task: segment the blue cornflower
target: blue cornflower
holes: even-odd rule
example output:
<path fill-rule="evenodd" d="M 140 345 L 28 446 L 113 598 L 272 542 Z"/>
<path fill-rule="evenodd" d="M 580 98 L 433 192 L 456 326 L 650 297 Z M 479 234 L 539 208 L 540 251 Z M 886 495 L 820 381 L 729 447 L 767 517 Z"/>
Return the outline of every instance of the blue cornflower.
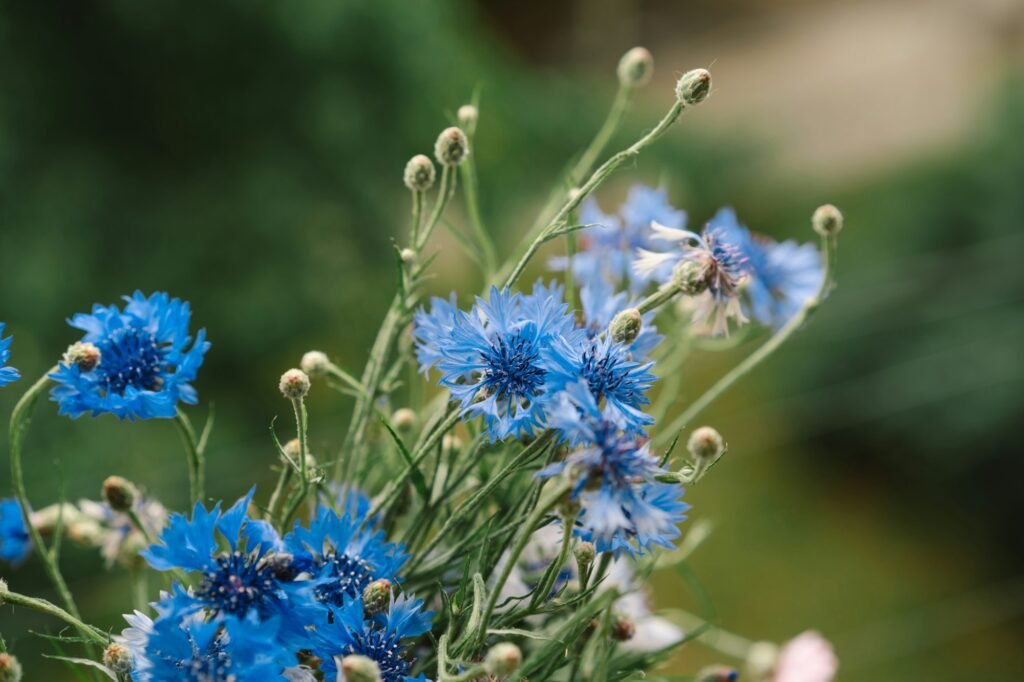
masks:
<path fill-rule="evenodd" d="M 552 477 L 570 467 L 574 481 L 572 497 L 580 503 L 581 511 L 575 532 L 580 537 L 595 544 L 597 550 L 617 553 L 641 554 L 656 545 L 672 547 L 671 541 L 679 535 L 678 524 L 685 519 L 686 504 L 681 500 L 683 489 L 677 485 L 657 483 L 654 476 L 664 472 L 642 438 L 625 433 L 601 411 L 596 400 L 584 382 L 580 381 L 567 386 L 550 410 L 550 423 L 575 450 L 563 461 L 551 465 L 538 473 L 542 477 Z"/>
<path fill-rule="evenodd" d="M 437 297 L 431 298 L 431 306 L 429 314 L 422 306 L 414 315 L 413 335 L 416 341 L 416 354 L 422 372 L 426 376 L 431 368 L 437 364 L 443 357 L 440 348 L 450 336 L 459 312 L 454 291 L 447 300 Z"/>
<path fill-rule="evenodd" d="M 261 682 L 285 679 L 282 674 L 285 668 L 295 663 L 294 654 L 278 642 L 280 620 L 274 619 L 261 621 L 253 615 L 245 618 L 226 616 L 208 620 L 198 613 L 183 615 L 156 605 L 159 615 L 155 622 L 140 611 L 124 616 L 129 625 L 116 640 L 131 651 L 133 665 L 132 678 L 133 682 Z"/>
<path fill-rule="evenodd" d="M 0 559 L 12 564 L 18 564 L 26 558 L 32 552 L 32 545 L 28 530 L 25 523 L 20 504 L 13 498 L 0 500 Z"/>
<path fill-rule="evenodd" d="M 16 368 L 5 366 L 10 357 L 10 348 L 12 337 L 3 338 L 4 323 L 0 321 L 0 387 L 10 383 L 20 378 L 20 373 Z"/>
<path fill-rule="evenodd" d="M 384 578 L 396 583 L 401 568 L 408 556 L 400 545 L 387 543 L 383 532 L 364 527 L 365 510 L 362 515 L 346 513 L 340 516 L 331 509 L 322 506 L 308 529 L 298 525 L 284 537 L 284 547 L 293 557 L 293 568 L 299 572 L 317 576 L 316 599 L 339 607 L 346 598 L 359 598 L 366 586 L 376 580 Z"/>
<path fill-rule="evenodd" d="M 321 666 L 325 679 L 333 679 L 337 672 L 336 658 L 355 654 L 365 656 L 376 662 L 380 670 L 382 682 L 400 682 L 425 679 L 421 676 L 410 678 L 409 673 L 414 662 L 403 648 L 402 640 L 420 635 L 430 630 L 432 613 L 422 611 L 422 601 L 400 596 L 393 600 L 387 612 L 367 616 L 361 600 L 348 600 L 340 607 L 331 609 L 331 622 L 317 627 L 315 636 L 318 644 L 312 650 L 323 662 Z"/>
<path fill-rule="evenodd" d="M 191 520 L 178 513 L 172 514 L 158 541 L 140 554 L 157 570 L 180 569 L 201 574 L 201 579 L 188 592 L 178 588 L 165 602 L 180 614 L 202 612 L 211 617 L 226 615 L 244 619 L 253 614 L 261 620 L 280 619 L 283 634 L 299 641 L 306 635 L 305 627 L 326 619 L 326 611 L 314 597 L 315 580 L 296 580 L 299 572 L 293 564 L 293 557 L 285 552 L 284 542 L 268 522 L 248 519 L 246 511 L 255 491 L 251 491 L 222 514 L 219 503 L 209 512 L 197 501 Z M 218 534 L 228 543 L 227 551 L 221 551 Z"/>
<path fill-rule="evenodd" d="M 191 385 L 210 345 L 202 328 L 193 342 L 189 333 L 190 305 L 164 293 L 155 293 L 147 298 L 137 291 L 132 297 L 127 297 L 123 312 L 116 306 L 94 306 L 91 314 L 77 314 L 68 321 L 70 325 L 85 332 L 81 342 L 94 344 L 100 352 L 99 365 L 85 371 L 78 365 L 70 362 L 61 363 L 50 376 L 58 385 L 51 391 L 51 398 L 59 403 L 60 413 L 76 418 L 85 413 L 95 416 L 109 412 L 122 419 L 170 418 L 175 415 L 178 401 L 190 404 L 197 403 L 197 394 Z"/>
<path fill-rule="evenodd" d="M 572 317 L 564 303 L 553 295 L 531 297 L 524 302 L 523 296 L 492 287 L 488 301 L 478 298 L 472 312 L 456 311 L 448 334 L 416 333 L 418 346 L 432 345 L 427 355 L 438 358 L 435 363 L 441 374 L 440 384 L 449 389 L 453 399 L 459 402 L 463 416 L 484 416 L 492 440 L 500 440 L 510 436 L 530 435 L 543 423 L 546 374 L 544 351 L 554 336 L 573 328 Z"/>
<path fill-rule="evenodd" d="M 626 309 L 636 307 L 639 299 L 630 297 L 626 292 L 614 293 L 612 286 L 606 280 L 595 280 L 584 285 L 580 290 L 580 297 L 584 320 L 584 330 L 588 338 L 593 339 L 607 329 L 617 314 Z M 634 358 L 646 358 L 663 339 L 653 322 L 657 311 L 650 311 L 642 316 L 643 325 L 637 338 L 626 347 Z"/>

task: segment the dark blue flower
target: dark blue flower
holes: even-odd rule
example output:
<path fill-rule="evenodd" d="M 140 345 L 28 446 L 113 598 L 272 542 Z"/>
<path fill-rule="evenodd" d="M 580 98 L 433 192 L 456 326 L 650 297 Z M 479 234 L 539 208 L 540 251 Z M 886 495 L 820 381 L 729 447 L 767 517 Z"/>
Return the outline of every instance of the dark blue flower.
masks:
<path fill-rule="evenodd" d="M 0 387 L 10 383 L 20 378 L 20 373 L 16 368 L 5 366 L 10 357 L 10 348 L 12 337 L 3 338 L 4 327 L 4 323 L 0 321 Z"/>
<path fill-rule="evenodd" d="M 32 544 L 19 503 L 13 498 L 0 500 L 0 559 L 12 564 L 18 564 L 26 558 L 32 552 Z"/>
<path fill-rule="evenodd" d="M 331 609 L 332 617 L 330 623 L 318 627 L 315 635 L 318 643 L 313 652 L 324 662 L 321 667 L 324 672 L 325 679 L 333 679 L 337 672 L 336 658 L 355 654 L 365 656 L 376 662 L 380 670 L 382 682 L 403 682 L 407 680 L 422 680 L 424 677 L 409 677 L 413 662 L 402 641 L 422 634 L 430 629 L 432 613 L 422 611 L 422 601 L 400 596 L 391 603 L 387 612 L 374 615 L 366 615 L 361 600 L 348 600 L 340 607 Z"/>
<path fill-rule="evenodd" d="M 284 537 L 284 549 L 293 556 L 293 567 L 299 571 L 317 576 L 315 595 L 321 601 L 339 607 L 346 598 L 358 598 L 369 583 L 382 578 L 397 582 L 399 572 L 407 557 L 401 546 L 386 542 L 383 532 L 365 527 L 365 511 L 360 515 L 346 512 L 340 516 L 331 509 L 322 505 L 307 529 L 296 523 L 296 527 Z"/>
<path fill-rule="evenodd" d="M 687 506 L 681 499 L 683 492 L 681 486 L 658 483 L 654 477 L 663 471 L 643 438 L 624 432 L 604 414 L 585 382 L 579 381 L 566 387 L 550 410 L 550 423 L 574 449 L 564 460 L 551 465 L 539 473 L 540 477 L 551 477 L 571 468 L 574 484 L 571 495 L 582 505 L 575 532 L 582 539 L 593 542 L 598 550 L 618 553 L 641 554 L 656 545 L 671 547 L 673 539 L 679 536 L 678 524 L 684 520 Z"/>
<path fill-rule="evenodd" d="M 555 336 L 573 330 L 573 320 L 564 303 L 553 295 L 536 294 L 528 298 L 492 287 L 488 300 L 478 298 L 471 312 L 456 311 L 452 320 L 431 320 L 416 337 L 419 346 L 432 345 L 427 353 L 441 373 L 440 384 L 449 389 L 453 399 L 459 402 L 463 416 L 484 416 L 492 441 L 511 436 L 531 435 L 543 423 L 546 375 L 544 350 Z M 446 333 L 435 333 L 426 329 L 443 328 L 449 324 L 451 329 Z M 447 316 L 447 307 L 441 310 Z"/>
<path fill-rule="evenodd" d="M 104 413 L 111 413 L 122 419 L 170 418 L 175 415 L 178 401 L 193 405 L 197 400 L 197 394 L 191 385 L 210 345 L 205 339 L 205 330 L 200 330 L 193 341 L 189 333 L 191 311 L 188 303 L 159 292 L 147 297 L 138 292 L 126 298 L 123 312 L 116 306 L 94 306 L 91 314 L 77 314 L 68 321 L 70 325 L 85 332 L 81 342 L 93 343 L 101 353 L 99 365 L 86 372 L 74 363 L 62 363 L 50 376 L 58 384 L 51 392 L 51 398 L 59 403 L 61 413 L 75 418 L 88 412 L 95 416 Z"/>
<path fill-rule="evenodd" d="M 261 682 L 284 679 L 282 673 L 285 668 L 295 664 L 295 655 L 278 641 L 280 626 L 279 619 L 260 620 L 253 615 L 245 618 L 226 616 L 208 619 L 199 614 L 183 614 L 157 606 L 159 616 L 155 622 L 139 611 L 125 617 L 130 626 L 116 639 L 130 650 L 133 661 L 132 679 L 136 682 Z"/>
<path fill-rule="evenodd" d="M 164 571 L 175 569 L 201 574 L 194 587 L 187 591 L 178 588 L 161 603 L 181 614 L 201 612 L 209 616 L 228 615 L 243 619 L 254 615 L 261 620 L 280 619 L 283 636 L 292 641 L 302 641 L 308 626 L 326 619 L 326 611 L 314 597 L 315 581 L 297 579 L 299 572 L 293 564 L 293 557 L 284 551 L 284 543 L 268 522 L 248 519 L 246 511 L 253 494 L 252 490 L 226 512 L 221 512 L 219 503 L 210 512 L 197 502 L 191 521 L 181 514 L 172 514 L 157 543 L 143 551 L 142 555 L 153 568 Z M 218 536 L 227 542 L 227 548 L 222 552 Z"/>

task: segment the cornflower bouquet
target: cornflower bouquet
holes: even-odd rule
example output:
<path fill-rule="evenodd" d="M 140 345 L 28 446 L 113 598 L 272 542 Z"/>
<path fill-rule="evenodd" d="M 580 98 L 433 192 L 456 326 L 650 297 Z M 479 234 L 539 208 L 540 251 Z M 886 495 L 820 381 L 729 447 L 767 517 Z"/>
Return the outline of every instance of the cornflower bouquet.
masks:
<path fill-rule="evenodd" d="M 10 565 L 36 560 L 54 584 L 59 604 L 19 593 L 15 582 L 0 581 L 0 604 L 44 612 L 66 625 L 53 638 L 78 677 L 123 681 L 312 681 L 625 680 L 653 674 L 675 649 L 700 637 L 758 681 L 827 682 L 838 665 L 827 641 L 810 631 L 781 646 L 747 640 L 685 611 L 653 611 L 644 584 L 654 570 L 687 561 L 709 532 L 702 522 L 687 528 L 683 487 L 699 484 L 727 449 L 722 436 L 708 425 L 689 430 L 703 409 L 803 326 L 831 289 L 835 249 L 843 218 L 833 206 L 820 207 L 811 220 L 822 246 L 777 241 L 750 232 L 731 209 L 720 210 L 699 231 L 687 230 L 687 215 L 670 205 L 666 190 L 635 186 L 616 213 L 603 213 L 594 196 L 603 183 L 671 129 L 685 111 L 707 99 L 711 74 L 699 68 L 680 77 L 670 109 L 643 137 L 615 154 L 605 152 L 637 89 L 649 82 L 654 64 L 648 50 L 634 47 L 618 63 L 619 91 L 604 126 L 570 168 L 520 245 L 503 265 L 479 217 L 473 147 L 478 107 L 466 104 L 437 139 L 433 157 L 414 155 L 403 172 L 411 199 L 411 229 L 396 253 L 397 288 L 360 376 L 314 350 L 282 375 L 279 388 L 294 415 L 295 439 L 268 438 L 267 464 L 279 469 L 273 490 L 244 490 L 234 503 L 211 502 L 204 492 L 204 469 L 213 420 L 196 429 L 187 409 L 200 401 L 194 385 L 210 345 L 203 329 L 193 333 L 190 304 L 164 293 L 133 293 L 120 305 L 99 305 L 68 320 L 83 336 L 27 390 L 10 415 L 9 450 L 14 497 L 0 502 L 0 557 Z M 168 513 L 151 491 L 115 475 L 102 482 L 102 500 L 34 506 L 23 483 L 22 462 L 31 415 L 47 394 L 62 415 L 170 420 L 180 429 L 190 478 L 191 511 Z M 132 567 L 132 577 L 157 572 L 158 594 L 136 583 L 136 610 L 124 616 L 123 628 L 97 628 L 79 611 L 58 567 L 62 540 L 98 548 L 111 568 Z M 423 287 L 433 259 L 431 238 L 461 187 L 469 229 L 452 231 L 490 283 L 478 297 L 425 298 Z M 726 347 L 730 331 L 743 324 L 764 328 L 764 343 L 669 421 L 687 354 Z M 310 453 L 306 401 L 311 381 L 323 381 L 355 400 L 348 431 L 334 454 Z M 547 262 L 552 278 L 523 286 L 520 275 L 545 243 L 556 241 L 565 248 Z M 0 640 L 0 681 L 21 680 L 23 665 Z M 19 380 L 0 324 L 0 387 Z M 720 665 L 696 671 L 686 679 L 736 680 L 736 668 Z"/>

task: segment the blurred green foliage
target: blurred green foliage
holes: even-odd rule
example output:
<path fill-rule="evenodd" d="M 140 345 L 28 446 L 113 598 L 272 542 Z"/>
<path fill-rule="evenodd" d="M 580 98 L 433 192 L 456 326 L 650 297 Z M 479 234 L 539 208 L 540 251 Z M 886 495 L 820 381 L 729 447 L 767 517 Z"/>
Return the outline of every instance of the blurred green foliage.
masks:
<path fill-rule="evenodd" d="M 134 290 L 166 290 L 193 303 L 195 324 L 206 327 L 214 346 L 200 376 L 198 418 L 215 402 L 218 422 L 210 447 L 210 494 L 229 498 L 268 477 L 273 451 L 267 428 L 288 409 L 275 390 L 276 378 L 310 348 L 321 348 L 351 371 L 360 369 L 394 282 L 392 240 L 405 229 L 408 208 L 400 171 L 411 154 L 427 152 L 452 113 L 478 86 L 482 94 L 477 149 L 484 218 L 505 253 L 526 228 L 561 170 L 599 125 L 614 88 L 614 55 L 590 73 L 525 68 L 461 3 L 388 1 L 275 3 L 141 4 L 113 0 L 79 4 L 7 3 L 0 12 L 0 316 L 15 336 L 15 363 L 29 379 L 43 372 L 75 336 L 60 320 Z M 834 200 L 848 215 L 841 253 L 840 288 L 805 333 L 707 415 L 733 444 L 729 459 L 691 496 L 696 515 L 723 521 L 698 562 L 724 624 L 756 636 L 784 638 L 809 625 L 841 634 L 970 586 L 1011 576 L 1022 564 L 1012 535 L 1021 516 L 1021 461 L 1012 453 L 1024 384 L 1018 348 L 1023 325 L 1020 219 L 1024 216 L 1024 85 L 1012 80 L 972 145 L 839 191 L 825 178 L 763 177 L 773 150 L 737 132 L 726 139 L 694 134 L 683 125 L 598 197 L 607 209 L 632 181 L 664 182 L 695 224 L 730 202 L 750 226 L 779 237 L 809 238 L 807 219 L 815 204 Z M 29 488 L 36 503 L 95 495 L 110 472 L 131 477 L 173 507 L 188 497 L 184 463 L 170 423 L 121 424 L 109 419 L 68 422 L 43 405 L 28 443 Z M 899 665 L 870 663 L 878 648 L 851 634 L 848 680 L 951 679 L 1023 671 L 1011 651 L 933 646 L 927 632 L 891 654 Z M 103 572 L 98 556 L 69 547 L 63 564 L 84 611 L 109 628 L 129 606 L 123 575 Z M 311 399 L 313 449 L 328 458 L 342 435 L 348 405 L 319 387 Z M 671 101 L 671 92 L 644 91 L 616 145 L 648 127 Z M 433 292 L 476 290 L 480 276 L 447 252 Z M 684 398 L 692 397 L 736 356 L 723 355 L 698 362 Z M 50 594 L 31 562 L 6 577 L 24 593 Z M 47 680 L 62 674 L 38 660 L 40 639 L 9 642 Z M 1 630 L 47 629 L 54 624 L 5 609 Z M 676 659 L 682 670 L 693 670 L 703 654 L 688 649 Z M 680 599 L 674 578 L 662 577 L 665 605 Z M 23 383 L 0 393 L 0 406 L 7 415 Z"/>

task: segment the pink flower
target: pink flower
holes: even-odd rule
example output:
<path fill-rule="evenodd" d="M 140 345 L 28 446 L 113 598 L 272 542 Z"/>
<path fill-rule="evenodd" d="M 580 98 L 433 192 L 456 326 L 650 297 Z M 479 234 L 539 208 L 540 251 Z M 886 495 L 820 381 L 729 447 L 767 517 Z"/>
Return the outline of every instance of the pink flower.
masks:
<path fill-rule="evenodd" d="M 838 667 L 838 661 L 829 642 L 817 631 L 808 631 L 799 635 L 784 645 L 777 659 L 772 682 L 831 682 Z"/>

